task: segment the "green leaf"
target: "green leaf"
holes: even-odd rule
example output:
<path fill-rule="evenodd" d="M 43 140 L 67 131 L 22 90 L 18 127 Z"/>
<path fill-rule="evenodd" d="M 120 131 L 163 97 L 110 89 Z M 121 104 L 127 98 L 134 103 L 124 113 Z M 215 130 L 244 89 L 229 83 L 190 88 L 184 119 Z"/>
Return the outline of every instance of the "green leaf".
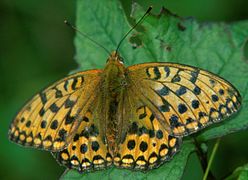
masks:
<path fill-rule="evenodd" d="M 138 29 L 133 31 L 130 36 L 137 42 L 142 42 L 142 47 L 135 48 L 126 38 L 120 49 L 120 54 L 124 59 L 126 66 L 134 64 L 148 62 L 174 62 L 196 66 L 217 74 L 228 80 L 238 88 L 243 98 L 241 111 L 230 119 L 218 124 L 207 128 L 198 134 L 198 140 L 202 142 L 211 139 L 218 137 L 247 128 L 248 106 L 248 71 L 248 65 L 246 61 L 243 57 L 243 47 L 248 36 L 248 21 L 241 21 L 230 24 L 222 23 L 200 23 L 192 18 L 183 19 L 172 14 L 164 8 L 159 15 L 151 15 L 145 19 Z M 104 0 L 100 1 L 94 0 L 77 0 L 77 27 L 82 31 L 111 51 L 116 49 L 118 43 L 125 33 L 132 27 L 127 20 L 126 16 L 119 1 L 109 0 Z M 183 144 L 182 149 L 170 162 L 166 163 L 158 169 L 149 171 L 145 174 L 141 172 L 134 172 L 127 170 L 120 170 L 116 168 L 96 172 L 92 173 L 80 174 L 73 170 L 66 172 L 62 179 L 74 178 L 72 179 L 81 179 L 85 178 L 92 179 L 96 177 L 107 178 L 115 178 L 122 179 L 127 177 L 138 179 L 150 177 L 160 179 L 168 178 L 177 179 L 181 179 L 189 155 L 194 149 L 189 140 Z M 103 68 L 108 56 L 105 51 L 91 42 L 87 39 L 77 34 L 75 41 L 76 49 L 76 60 L 79 65 L 79 70 Z M 145 11 L 137 4 L 133 4 L 132 18 L 136 20 L 143 15 Z"/>
<path fill-rule="evenodd" d="M 248 164 L 245 165 L 240 167 L 239 167 L 236 169 L 235 170 L 232 174 L 233 175 L 231 175 L 224 180 L 247 180 L 248 178 Z"/>

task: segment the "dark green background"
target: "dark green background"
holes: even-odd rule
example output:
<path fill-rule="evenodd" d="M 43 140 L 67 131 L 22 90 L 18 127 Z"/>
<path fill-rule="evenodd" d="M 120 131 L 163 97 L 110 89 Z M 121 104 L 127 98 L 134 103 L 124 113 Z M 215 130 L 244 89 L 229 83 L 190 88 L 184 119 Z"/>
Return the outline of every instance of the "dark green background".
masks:
<path fill-rule="evenodd" d="M 0 3 L 0 70 L 1 74 L 0 91 L 0 120 L 1 124 L 0 133 L 0 179 L 58 179 L 63 172 L 65 168 L 59 166 L 49 152 L 40 151 L 21 147 L 9 142 L 7 138 L 8 127 L 15 114 L 24 103 L 28 99 L 35 93 L 56 80 L 66 76 L 69 72 L 77 67 L 76 63 L 73 60 L 74 53 L 73 40 L 74 32 L 63 24 L 63 20 L 66 18 L 73 22 L 75 21 L 75 1 L 50 1 L 46 0 L 40 1 L 29 0 L 17 1 L 2 0 Z M 202 21 L 235 21 L 244 19 L 248 19 L 248 4 L 247 0 L 202 0 L 204 1 L 191 0 L 145 1 L 138 0 L 146 7 L 153 4 L 153 13 L 158 13 L 162 3 L 174 13 L 184 17 L 192 16 Z M 220 178 L 233 171 L 236 167 L 244 164 L 248 162 L 248 158 L 247 154 L 248 150 L 247 140 L 248 132 L 240 132 L 222 138 L 221 143 L 214 162 L 212 170 L 215 175 Z M 184 178 L 187 179 L 195 178 L 199 178 L 202 173 L 199 164 L 194 154 L 189 161 Z M 127 15 L 130 11 L 130 1 L 121 0 Z M 208 143 L 210 151 L 214 141 Z"/>

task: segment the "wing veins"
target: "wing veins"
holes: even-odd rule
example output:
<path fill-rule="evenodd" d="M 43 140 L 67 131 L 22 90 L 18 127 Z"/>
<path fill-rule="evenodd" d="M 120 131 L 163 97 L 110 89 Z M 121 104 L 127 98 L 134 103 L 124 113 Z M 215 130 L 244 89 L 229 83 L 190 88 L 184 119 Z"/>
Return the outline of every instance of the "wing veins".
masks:
<path fill-rule="evenodd" d="M 157 110 L 157 113 L 154 113 L 152 109 L 150 110 L 153 112 L 159 122 L 164 126 L 166 130 L 169 130 L 168 133 L 171 133 L 171 129 L 168 129 L 168 124 L 164 122 L 164 119 L 165 120 L 163 115 L 154 103 L 148 98 L 147 98 L 139 88 L 137 88 L 137 84 L 136 86 L 135 82 L 132 81 L 133 80 L 129 78 L 132 83 L 133 83 L 137 90 L 139 90 L 140 93 L 143 97 L 145 99 L 153 106 L 153 108 Z M 162 122 L 159 116 L 157 116 L 155 115 L 160 114 L 161 117 L 163 117 L 163 121 Z M 138 93 L 134 93 L 138 96 L 139 96 Z M 143 103 L 145 102 L 141 99 L 143 98 L 140 98 Z M 133 92 L 135 92 L 134 90 Z"/>
<path fill-rule="evenodd" d="M 221 87 L 225 89 L 222 83 L 220 83 L 222 82 L 217 79 L 213 78 L 209 75 L 206 75 L 202 73 L 198 73 L 205 76 L 209 78 L 210 79 L 215 79 L 221 86 Z M 216 94 L 215 90 L 204 82 L 202 79 L 198 78 L 196 79 L 201 82 L 205 85 L 210 89 L 212 89 L 210 90 Z M 222 101 L 223 104 L 225 101 L 224 99 L 223 101 L 223 99 L 220 95 L 220 97 Z M 179 76 L 181 76 L 188 80 L 185 76 L 181 75 Z M 208 96 L 212 103 L 213 104 L 214 104 L 210 97 Z M 190 75 L 187 71 L 185 73 L 189 74 Z"/>

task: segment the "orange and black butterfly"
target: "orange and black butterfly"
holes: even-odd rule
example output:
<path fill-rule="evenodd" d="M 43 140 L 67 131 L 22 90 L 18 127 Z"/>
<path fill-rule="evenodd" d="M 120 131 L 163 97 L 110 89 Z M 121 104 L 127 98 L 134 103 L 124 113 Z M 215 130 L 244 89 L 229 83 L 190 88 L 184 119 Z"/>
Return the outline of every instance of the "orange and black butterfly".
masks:
<path fill-rule="evenodd" d="M 102 169 L 112 165 L 117 167 L 141 170 L 148 170 L 156 167 L 171 159 L 180 148 L 183 137 L 198 131 L 213 123 L 223 120 L 238 110 L 241 104 L 241 98 L 239 92 L 230 83 L 214 74 L 198 68 L 185 65 L 170 63 L 147 63 L 125 67 L 118 51 L 113 51 L 107 61 L 106 67 L 102 70 L 90 70 L 76 73 L 60 80 L 33 97 L 21 110 L 12 122 L 9 132 L 9 138 L 13 141 L 24 146 L 28 146 L 50 151 L 54 154 L 59 163 L 71 169 L 75 169 L 81 172 Z"/>

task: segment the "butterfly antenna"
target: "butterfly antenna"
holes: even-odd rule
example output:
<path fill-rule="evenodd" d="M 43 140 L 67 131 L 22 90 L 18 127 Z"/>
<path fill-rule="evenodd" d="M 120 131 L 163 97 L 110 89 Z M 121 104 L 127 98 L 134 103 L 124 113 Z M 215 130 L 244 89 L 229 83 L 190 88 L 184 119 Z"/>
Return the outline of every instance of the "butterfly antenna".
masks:
<path fill-rule="evenodd" d="M 109 51 L 102 45 L 91 38 L 85 33 L 84 33 L 80 31 L 74 26 L 69 22 L 66 20 L 64 22 L 66 25 L 70 27 L 81 35 L 85 37 L 85 38 L 89 40 L 103 49 L 110 55 L 111 55 L 110 51 Z"/>
<path fill-rule="evenodd" d="M 120 47 L 123 41 L 130 33 L 131 32 L 138 26 L 136 25 L 139 25 L 150 12 L 152 10 L 152 6 L 150 6 L 143 16 L 139 19 L 137 23 L 125 34 L 118 44 L 116 50 L 116 54 L 118 51 L 118 50 Z"/>

